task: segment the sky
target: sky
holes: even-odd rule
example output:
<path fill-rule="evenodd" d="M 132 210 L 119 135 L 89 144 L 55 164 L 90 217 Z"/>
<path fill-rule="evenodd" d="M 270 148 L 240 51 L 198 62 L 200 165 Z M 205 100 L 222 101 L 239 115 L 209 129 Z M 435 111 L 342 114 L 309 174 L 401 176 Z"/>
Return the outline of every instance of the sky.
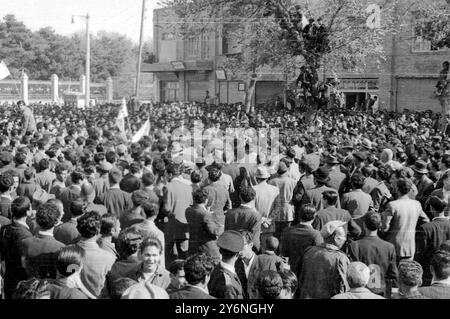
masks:
<path fill-rule="evenodd" d="M 67 35 L 84 30 L 85 30 L 85 22 L 80 18 L 75 18 L 75 24 L 71 24 L 71 19 L 72 15 L 86 15 L 88 12 L 90 16 L 90 27 L 92 34 L 101 30 L 125 34 L 136 43 L 139 43 L 142 0 L 28 0 L 0 0 L 0 17 L 2 18 L 7 14 L 14 14 L 18 20 L 23 21 L 28 28 L 35 31 L 42 27 L 50 26 L 59 34 Z M 158 7 L 157 0 L 147 0 L 147 8 L 144 32 L 144 39 L 147 40 L 153 36 L 153 10 Z"/>

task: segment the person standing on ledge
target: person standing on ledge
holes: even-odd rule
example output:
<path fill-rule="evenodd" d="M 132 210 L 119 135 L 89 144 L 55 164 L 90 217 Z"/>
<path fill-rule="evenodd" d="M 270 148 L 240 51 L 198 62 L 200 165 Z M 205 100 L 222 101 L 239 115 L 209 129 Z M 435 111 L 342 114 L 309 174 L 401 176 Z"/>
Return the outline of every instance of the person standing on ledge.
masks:
<path fill-rule="evenodd" d="M 25 132 L 29 132 L 34 133 L 36 130 L 36 123 L 32 110 L 28 107 L 26 106 L 25 101 L 21 100 L 17 102 L 17 106 L 18 106 L 23 115 L 22 122 L 22 127 L 24 131 Z"/>

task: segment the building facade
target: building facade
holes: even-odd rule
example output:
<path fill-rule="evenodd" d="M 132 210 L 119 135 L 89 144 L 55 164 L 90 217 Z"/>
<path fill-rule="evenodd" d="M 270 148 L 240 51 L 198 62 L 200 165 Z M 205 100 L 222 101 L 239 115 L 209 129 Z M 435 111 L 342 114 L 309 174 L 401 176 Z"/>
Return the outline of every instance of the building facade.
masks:
<path fill-rule="evenodd" d="M 440 111 L 440 104 L 434 93 L 440 70 L 443 62 L 450 59 L 450 49 L 437 49 L 422 37 L 420 23 L 414 17 L 413 5 L 399 27 L 397 34 L 386 36 L 384 48 L 387 59 L 380 65 L 368 64 L 363 72 L 358 73 L 342 70 L 338 74 L 341 90 L 345 95 L 346 106 L 364 105 L 371 95 L 378 95 L 380 108 L 399 111 L 406 109 Z M 245 81 L 228 81 L 221 68 L 223 57 L 229 54 L 239 53 L 240 47 L 232 43 L 232 39 L 223 38 L 221 31 L 205 33 L 185 40 L 176 37 L 173 23 L 177 18 L 170 9 L 155 9 L 154 14 L 154 45 L 157 62 L 153 64 L 143 64 L 143 72 L 154 74 L 153 88 L 155 100 L 163 102 L 184 101 L 194 101 L 203 102 L 207 99 L 216 103 L 235 103 L 244 101 L 246 87 Z M 284 100 L 285 74 L 274 72 L 268 72 L 258 78 L 253 99 L 253 105 L 274 100 L 278 97 Z M 408 6 L 408 1 L 404 1 L 403 6 Z M 326 78 L 332 75 L 324 72 Z"/>

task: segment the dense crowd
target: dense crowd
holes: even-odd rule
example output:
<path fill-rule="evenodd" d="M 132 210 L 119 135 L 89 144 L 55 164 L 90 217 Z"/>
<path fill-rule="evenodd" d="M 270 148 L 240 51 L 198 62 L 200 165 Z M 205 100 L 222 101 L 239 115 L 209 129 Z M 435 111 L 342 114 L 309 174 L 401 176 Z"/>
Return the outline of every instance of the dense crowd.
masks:
<path fill-rule="evenodd" d="M 363 112 L 336 108 L 313 111 L 259 106 L 246 113 L 242 105 L 193 103 L 145 104 L 138 109 L 129 108 L 125 132 L 119 129 L 116 121 L 121 105 L 103 105 L 85 110 L 42 104 L 28 105 L 20 101 L 16 105 L 0 107 L 0 227 L 1 295 L 7 299 L 122 299 L 293 299 L 373 299 L 450 298 L 450 205 L 450 138 L 442 131 L 440 115 L 430 112 Z M 255 130 L 268 136 L 277 130 L 280 139 L 269 139 L 264 148 L 255 141 Z M 133 144 L 131 139 L 148 120 L 151 129 Z M 230 145 L 222 142 L 229 128 L 244 128 L 232 132 Z"/>

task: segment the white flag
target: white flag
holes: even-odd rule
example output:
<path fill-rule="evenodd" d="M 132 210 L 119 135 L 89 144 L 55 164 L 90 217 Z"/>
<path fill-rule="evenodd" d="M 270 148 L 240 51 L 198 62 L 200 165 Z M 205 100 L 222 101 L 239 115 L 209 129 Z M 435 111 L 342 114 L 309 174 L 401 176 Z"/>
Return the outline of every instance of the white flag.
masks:
<path fill-rule="evenodd" d="M 140 141 L 142 137 L 147 136 L 149 136 L 148 135 L 150 131 L 150 122 L 148 119 L 146 122 L 133 137 L 132 139 L 132 143 L 136 143 Z"/>
<path fill-rule="evenodd" d="M 0 80 L 2 80 L 11 75 L 10 74 L 10 73 L 6 65 L 3 61 L 1 61 L 0 66 Z"/>
<path fill-rule="evenodd" d="M 126 102 L 125 98 L 123 98 L 121 106 L 121 108 L 118 115 L 118 119 L 122 119 L 126 117 L 128 117 L 128 113 L 127 109 Z"/>

